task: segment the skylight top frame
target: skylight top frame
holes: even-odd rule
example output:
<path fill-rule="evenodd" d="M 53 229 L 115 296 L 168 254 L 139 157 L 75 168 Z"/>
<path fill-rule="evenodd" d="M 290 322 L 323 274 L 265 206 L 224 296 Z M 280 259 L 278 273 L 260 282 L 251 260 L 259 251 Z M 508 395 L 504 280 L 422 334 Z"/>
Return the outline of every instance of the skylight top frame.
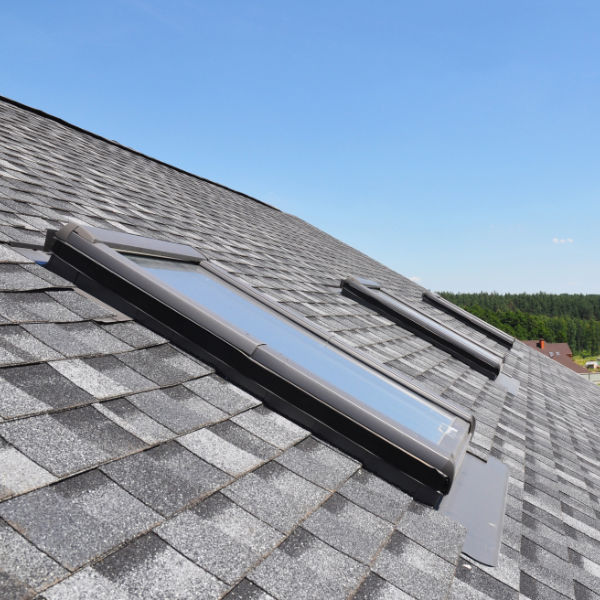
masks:
<path fill-rule="evenodd" d="M 437 444 L 425 438 L 313 374 L 268 345 L 182 294 L 121 252 L 187 263 L 218 280 L 222 286 L 233 287 L 244 300 L 255 305 L 257 293 L 251 294 L 239 284 L 191 247 L 88 227 L 70 225 L 48 236 L 47 249 L 52 250 L 50 268 L 157 331 L 180 346 L 212 364 L 229 378 L 284 414 L 361 460 L 366 467 L 398 485 L 422 501 L 437 504 L 450 487 L 464 457 L 474 424 L 473 418 L 462 410 L 438 398 L 436 403 L 444 414 L 451 415 L 452 423 Z M 399 384 L 406 392 L 432 405 L 431 398 L 413 386 Z M 345 360 L 352 361 L 352 367 L 372 374 L 375 370 L 361 360 L 347 356 Z M 308 333 L 303 326 L 301 334 L 315 338 L 315 331 Z M 319 343 L 334 351 L 322 335 Z M 261 310 L 273 312 L 261 302 Z"/>
<path fill-rule="evenodd" d="M 366 285 L 364 280 L 354 277 L 346 277 L 341 283 L 343 294 L 371 308 L 407 329 L 426 339 L 435 346 L 449 353 L 493 379 L 497 378 L 502 368 L 503 357 L 475 341 L 452 329 L 445 324 L 418 310 L 386 292 L 376 285 Z"/>

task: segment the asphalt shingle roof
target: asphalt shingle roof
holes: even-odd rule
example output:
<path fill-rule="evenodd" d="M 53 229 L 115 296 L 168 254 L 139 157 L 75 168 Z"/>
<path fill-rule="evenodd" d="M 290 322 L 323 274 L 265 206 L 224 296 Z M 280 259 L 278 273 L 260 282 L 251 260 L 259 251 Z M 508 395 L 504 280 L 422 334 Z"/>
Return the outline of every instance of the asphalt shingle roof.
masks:
<path fill-rule="evenodd" d="M 365 307 L 340 296 L 339 281 L 350 274 L 375 279 L 396 295 L 491 348 L 501 349 L 496 342 L 422 300 L 420 286 L 299 219 L 229 189 L 181 171 L 9 101 L 0 101 L 0 598 L 207 598 L 248 599 L 353 598 L 378 600 L 404 598 L 589 599 L 600 597 L 600 477 L 599 390 L 562 366 L 517 342 L 507 356 L 504 371 L 521 383 L 512 394 L 444 352 Z M 200 361 L 26 258 L 17 245 L 43 243 L 46 230 L 73 221 L 189 244 L 268 297 L 296 310 L 349 346 L 473 412 L 478 422 L 470 450 L 481 457 L 494 456 L 509 466 L 510 476 L 499 566 L 485 567 L 462 554 L 464 528 L 365 470 L 357 462 L 266 407 Z"/>

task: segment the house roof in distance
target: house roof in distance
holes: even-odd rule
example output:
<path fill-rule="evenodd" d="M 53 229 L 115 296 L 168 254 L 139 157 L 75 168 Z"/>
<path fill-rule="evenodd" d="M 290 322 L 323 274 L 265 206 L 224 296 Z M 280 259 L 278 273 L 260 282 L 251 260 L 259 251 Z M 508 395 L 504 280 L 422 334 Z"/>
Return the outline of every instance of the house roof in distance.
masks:
<path fill-rule="evenodd" d="M 514 393 L 376 312 L 341 295 L 339 281 L 350 275 L 376 280 L 397 297 L 491 349 L 499 350 L 495 341 L 426 302 L 420 286 L 299 219 L 225 187 L 174 168 L 11 101 L 2 100 L 0 112 L 0 598 L 245 598 L 265 600 L 295 598 L 515 598 L 595 599 L 600 585 L 600 530 L 598 526 L 600 487 L 599 389 L 518 341 L 506 355 L 503 370 L 521 384 Z M 365 469 L 358 462 L 268 408 L 197 359 L 29 259 L 22 247 L 43 245 L 46 231 L 73 221 L 190 245 L 265 296 L 303 315 L 349 347 L 358 348 L 382 366 L 470 411 L 477 420 L 470 451 L 484 458 L 494 456 L 509 466 L 510 476 L 499 566 L 486 567 L 463 555 L 464 528 L 443 514 L 419 503 Z"/>
<path fill-rule="evenodd" d="M 527 340 L 523 342 L 530 347 L 577 373 L 588 373 L 587 369 L 572 360 L 573 353 L 568 343 L 549 343 L 543 340 L 543 348 L 540 342 L 542 340 Z"/>
<path fill-rule="evenodd" d="M 533 348 L 547 356 L 557 355 L 572 356 L 573 353 L 568 343 L 551 343 L 544 340 L 525 340 L 522 342 L 532 348 Z M 543 348 L 540 342 L 543 342 Z"/>

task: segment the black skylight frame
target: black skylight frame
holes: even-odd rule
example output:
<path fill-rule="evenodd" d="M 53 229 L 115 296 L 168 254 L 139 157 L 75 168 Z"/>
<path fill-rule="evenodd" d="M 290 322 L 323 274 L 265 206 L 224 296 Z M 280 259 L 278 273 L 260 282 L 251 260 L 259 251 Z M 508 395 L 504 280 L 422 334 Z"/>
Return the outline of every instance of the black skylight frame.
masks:
<path fill-rule="evenodd" d="M 456 305 L 439 295 L 431 291 L 427 290 L 422 295 L 423 299 L 440 309 L 496 341 L 509 349 L 513 346 L 515 338 L 503 331 L 491 325 L 478 317 Z"/>
<path fill-rule="evenodd" d="M 475 341 L 452 329 L 445 324 L 420 311 L 383 290 L 377 283 L 351 276 L 341 280 L 342 294 L 376 311 L 382 315 L 428 341 L 433 345 L 447 352 L 492 379 L 496 379 L 501 371 L 503 363 L 503 357 Z"/>
<path fill-rule="evenodd" d="M 197 264 L 250 301 L 260 303 L 333 346 L 341 346 L 309 326 L 301 319 L 262 297 L 189 246 L 70 223 L 58 231 L 48 231 L 46 249 L 52 253 L 47 267 L 67 278 L 79 287 L 150 327 L 179 346 L 212 365 L 234 383 L 254 394 L 267 404 L 358 459 L 369 469 L 426 503 L 437 505 L 448 491 L 461 464 L 474 429 L 474 419 L 468 412 L 397 377 L 393 378 L 396 384 L 456 417 L 457 433 L 455 438 L 442 436 L 442 445 L 435 445 L 407 429 L 401 423 L 363 422 L 339 393 L 325 387 L 309 373 L 296 369 L 289 370 L 264 344 L 228 323 L 223 322 L 154 277 L 121 253 L 127 253 Z M 389 375 L 359 354 L 343 347 L 344 352 L 389 379 Z"/>

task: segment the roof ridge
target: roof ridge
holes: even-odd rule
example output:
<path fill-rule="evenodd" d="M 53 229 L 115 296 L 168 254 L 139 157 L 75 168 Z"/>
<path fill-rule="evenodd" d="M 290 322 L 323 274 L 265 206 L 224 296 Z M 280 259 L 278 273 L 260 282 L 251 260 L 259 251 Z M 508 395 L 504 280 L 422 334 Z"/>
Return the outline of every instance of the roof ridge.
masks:
<path fill-rule="evenodd" d="M 176 171 L 208 183 L 252 200 L 278 212 L 283 212 L 278 208 L 257 198 L 201 176 L 151 156 L 115 141 L 78 126 L 61 118 L 46 112 L 40 109 L 29 106 L 18 101 L 4 96 L 0 94 L 0 101 L 4 102 L 56 122 L 62 125 L 83 133 L 107 143 L 167 167 Z"/>

